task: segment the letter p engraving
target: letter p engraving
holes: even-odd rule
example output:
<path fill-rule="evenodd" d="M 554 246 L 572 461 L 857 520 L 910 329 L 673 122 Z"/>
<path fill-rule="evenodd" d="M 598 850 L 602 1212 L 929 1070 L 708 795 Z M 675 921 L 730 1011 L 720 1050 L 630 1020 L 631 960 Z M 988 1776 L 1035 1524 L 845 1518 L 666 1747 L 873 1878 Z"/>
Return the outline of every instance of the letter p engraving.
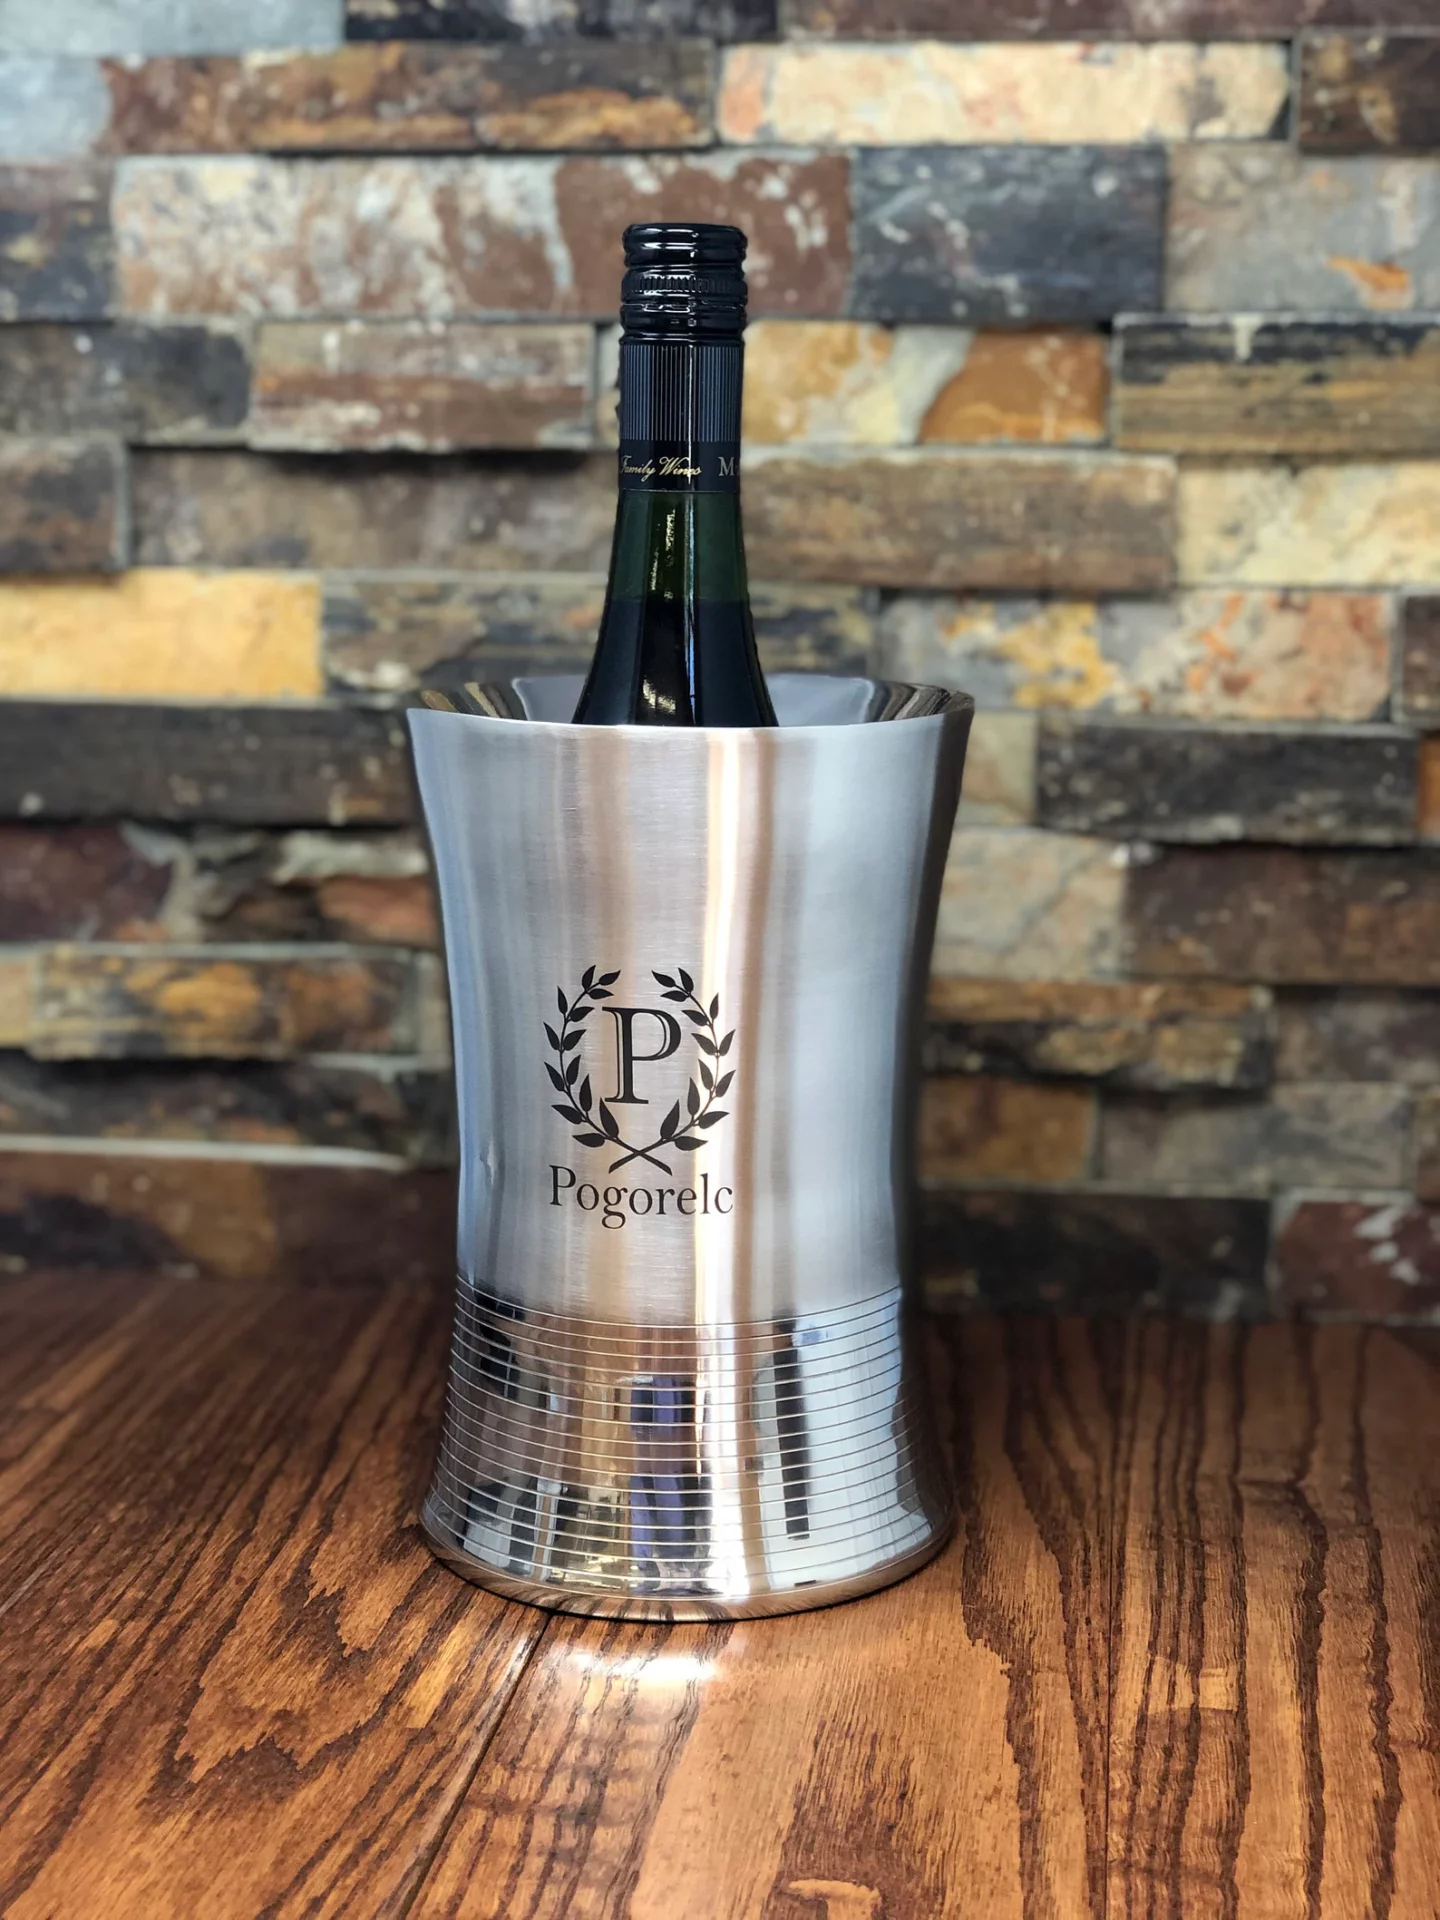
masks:
<path fill-rule="evenodd" d="M 611 1005 L 604 1010 L 616 1021 L 617 1090 L 611 1097 L 611 1104 L 649 1104 L 634 1091 L 634 1068 L 637 1063 L 657 1062 L 668 1058 L 677 1051 L 682 1037 L 680 1025 L 674 1016 L 661 1009 Z M 636 1021 L 642 1017 L 659 1025 L 660 1043 L 657 1050 L 636 1051 Z"/>

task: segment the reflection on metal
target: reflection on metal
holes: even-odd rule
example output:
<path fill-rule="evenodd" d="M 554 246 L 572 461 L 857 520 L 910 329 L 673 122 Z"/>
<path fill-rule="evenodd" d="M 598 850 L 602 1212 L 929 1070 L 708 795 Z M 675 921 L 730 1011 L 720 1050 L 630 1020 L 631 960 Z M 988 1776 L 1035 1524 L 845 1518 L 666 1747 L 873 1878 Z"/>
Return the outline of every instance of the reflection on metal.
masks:
<path fill-rule="evenodd" d="M 773 676 L 779 730 L 577 728 L 565 723 L 578 683 L 562 676 L 467 692 L 468 710 L 412 715 L 420 782 L 436 854 L 446 928 L 461 1116 L 460 1288 L 444 1429 L 423 1523 L 435 1550 L 469 1578 L 547 1607 L 658 1618 L 731 1617 L 818 1605 L 881 1585 L 929 1558 L 947 1532 L 950 1512 L 910 1333 L 908 1226 L 918 1020 L 970 709 L 964 697 L 819 676 Z"/>

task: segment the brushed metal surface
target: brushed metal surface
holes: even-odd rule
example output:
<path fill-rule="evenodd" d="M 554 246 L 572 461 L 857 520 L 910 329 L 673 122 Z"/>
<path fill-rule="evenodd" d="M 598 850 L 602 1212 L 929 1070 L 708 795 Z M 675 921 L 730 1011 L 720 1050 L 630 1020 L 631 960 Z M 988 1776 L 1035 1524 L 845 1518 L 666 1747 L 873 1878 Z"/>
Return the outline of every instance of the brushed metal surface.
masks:
<path fill-rule="evenodd" d="M 478 695 L 472 711 L 410 715 L 445 919 L 460 1117 L 459 1308 L 444 1435 L 424 1521 L 433 1544 L 470 1575 L 547 1604 L 626 1612 L 755 1612 L 824 1602 L 933 1551 L 948 1522 L 923 1396 L 908 1358 L 909 1227 L 918 1018 L 970 714 L 968 698 L 826 676 L 774 675 L 778 729 L 586 728 L 565 723 L 579 680 L 539 676 Z"/>

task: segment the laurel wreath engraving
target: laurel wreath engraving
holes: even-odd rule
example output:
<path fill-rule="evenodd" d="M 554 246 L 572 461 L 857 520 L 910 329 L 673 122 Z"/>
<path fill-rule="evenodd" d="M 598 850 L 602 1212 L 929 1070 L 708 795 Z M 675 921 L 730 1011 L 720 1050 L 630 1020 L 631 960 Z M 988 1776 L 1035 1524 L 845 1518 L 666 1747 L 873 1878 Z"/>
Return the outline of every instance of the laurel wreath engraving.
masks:
<path fill-rule="evenodd" d="M 672 1168 L 657 1156 L 662 1151 L 695 1152 L 705 1144 L 704 1133 L 728 1116 L 718 1104 L 733 1083 L 734 1071 L 724 1066 L 735 1036 L 733 1029 L 721 1036 L 716 1029 L 720 1010 L 718 993 L 706 1006 L 698 999 L 693 977 L 681 967 L 673 975 L 652 971 L 665 1000 L 675 1003 L 694 1029 L 692 1037 L 701 1056 L 697 1075 L 688 1079 L 683 1122 L 681 1103 L 677 1101 L 661 1123 L 657 1138 L 641 1146 L 626 1140 L 608 1103 L 595 1097 L 588 1073 L 582 1076 L 579 1050 L 586 1021 L 598 1005 L 611 998 L 620 970 L 599 974 L 593 965 L 585 970 L 578 992 L 568 1002 L 562 987 L 557 989 L 560 1029 L 545 1024 L 545 1033 L 556 1062 L 546 1062 L 546 1072 L 553 1087 L 563 1098 L 552 1107 L 573 1129 L 576 1142 L 590 1148 L 610 1146 L 623 1150 L 608 1170 L 613 1173 L 634 1160 L 643 1160 L 669 1175 Z"/>

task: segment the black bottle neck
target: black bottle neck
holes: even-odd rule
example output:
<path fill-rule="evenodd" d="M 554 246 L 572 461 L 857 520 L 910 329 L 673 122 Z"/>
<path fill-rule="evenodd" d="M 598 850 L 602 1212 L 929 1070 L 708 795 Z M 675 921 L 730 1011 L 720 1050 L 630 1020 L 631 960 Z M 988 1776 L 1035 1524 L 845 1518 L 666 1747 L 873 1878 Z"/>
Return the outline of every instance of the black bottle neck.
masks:
<path fill-rule="evenodd" d="M 738 493 L 743 344 L 740 338 L 626 338 L 620 346 L 619 483 L 622 491 Z"/>

